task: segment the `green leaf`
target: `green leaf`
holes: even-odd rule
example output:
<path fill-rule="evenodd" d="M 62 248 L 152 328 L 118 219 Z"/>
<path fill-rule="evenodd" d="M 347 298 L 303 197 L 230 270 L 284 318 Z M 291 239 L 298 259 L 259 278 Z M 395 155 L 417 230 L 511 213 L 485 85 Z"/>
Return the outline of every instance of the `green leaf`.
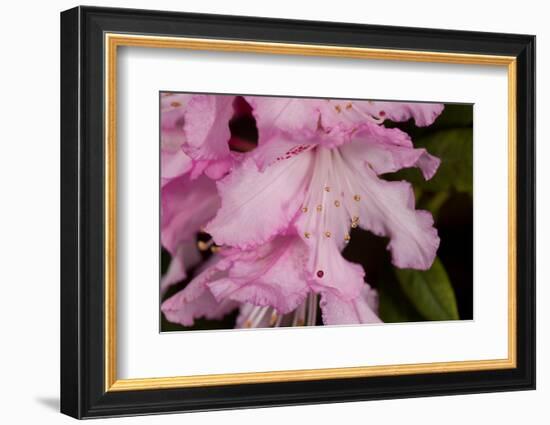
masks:
<path fill-rule="evenodd" d="M 433 218 L 437 221 L 441 207 L 452 197 L 450 191 L 443 191 L 441 192 L 425 192 L 425 196 L 417 198 L 416 208 L 419 209 L 427 210 L 432 213 Z"/>
<path fill-rule="evenodd" d="M 425 320 L 416 310 L 402 290 L 393 273 L 393 266 L 389 266 L 385 267 L 377 287 L 379 298 L 379 315 L 383 322 L 388 323 L 417 322 Z"/>
<path fill-rule="evenodd" d="M 444 267 L 438 258 L 436 258 L 431 268 L 426 271 L 421 271 L 406 269 L 396 269 L 395 273 L 401 288 L 418 312 L 425 318 L 429 320 L 458 320 L 459 318 L 454 291 Z"/>
<path fill-rule="evenodd" d="M 400 296 L 394 293 L 389 292 L 383 286 L 379 290 L 379 315 L 384 323 L 397 323 L 422 321 L 426 320 L 420 316 L 404 295 Z"/>
<path fill-rule="evenodd" d="M 417 169 L 406 169 L 389 176 L 391 180 L 407 180 L 413 183 L 416 187 L 428 192 L 438 192 L 453 189 L 457 191 L 472 194 L 473 190 L 473 133 L 471 128 L 457 128 L 438 131 L 414 140 L 415 147 L 424 147 L 431 154 L 441 159 L 441 164 L 435 176 L 431 180 L 425 181 Z"/>

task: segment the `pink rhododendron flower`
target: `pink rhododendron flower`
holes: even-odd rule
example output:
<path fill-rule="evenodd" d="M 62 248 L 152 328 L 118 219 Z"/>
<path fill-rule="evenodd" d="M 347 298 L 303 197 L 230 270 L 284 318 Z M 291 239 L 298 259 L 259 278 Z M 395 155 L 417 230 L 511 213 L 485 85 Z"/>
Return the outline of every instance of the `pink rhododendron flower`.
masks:
<path fill-rule="evenodd" d="M 249 97 L 206 95 L 173 95 L 161 99 L 162 117 L 162 183 L 162 244 L 173 256 L 172 264 L 163 279 L 163 286 L 185 278 L 185 268 L 194 262 L 193 244 L 199 228 L 206 223 L 205 231 L 211 235 L 219 250 L 185 288 L 162 303 L 162 310 L 169 321 L 191 326 L 196 318 L 216 319 L 239 307 L 238 327 L 253 327 L 315 324 L 319 304 L 324 324 L 377 323 L 377 293 L 365 282 L 364 268 L 345 259 L 341 253 L 351 238 L 351 229 L 358 227 L 388 238 L 393 264 L 399 268 L 429 269 L 434 259 L 440 241 L 429 212 L 416 210 L 413 191 L 410 183 L 385 181 L 380 175 L 410 167 L 418 167 L 427 180 L 437 172 L 439 160 L 424 150 L 415 148 L 409 136 L 400 129 L 384 127 L 383 120 L 402 121 L 413 119 L 418 126 L 430 125 L 443 110 L 440 104 Z M 259 136 L 258 147 L 244 154 L 230 150 L 241 142 L 231 135 L 229 121 L 243 111 L 250 112 L 251 105 Z"/>
<path fill-rule="evenodd" d="M 341 104 L 326 100 L 254 98 L 250 100 L 257 120 L 261 145 L 238 167 L 218 184 L 222 205 L 216 216 L 205 228 L 217 243 L 247 249 L 266 243 L 279 234 L 295 228 L 310 250 L 307 270 L 316 290 L 321 293 L 334 292 L 343 299 L 355 300 L 363 287 L 363 269 L 343 259 L 340 253 L 350 238 L 350 228 L 361 227 L 379 236 L 387 236 L 394 265 L 403 268 L 428 269 L 433 262 L 440 241 L 430 213 L 414 210 L 414 195 L 411 185 L 405 182 L 390 182 L 379 178 L 378 174 L 413 166 L 419 167 L 426 178 L 432 178 L 440 162 L 422 149 L 415 149 L 408 135 L 400 130 L 386 128 L 362 106 L 369 105 L 375 109 L 376 103 L 362 102 L 357 107 L 351 102 Z M 397 118 L 416 117 L 422 125 L 428 123 L 443 109 L 440 105 L 410 104 L 406 108 L 401 107 L 387 113 Z"/>
<path fill-rule="evenodd" d="M 185 135 L 183 128 L 185 106 L 191 96 L 186 94 L 164 94 L 161 98 L 161 138 L 160 143 L 161 147 L 160 151 L 161 155 L 161 185 L 167 184 L 170 180 L 190 171 L 192 167 L 192 159 L 184 153 L 182 149 L 182 145 L 185 140 Z"/>
<path fill-rule="evenodd" d="M 173 178 L 189 172 L 193 179 L 204 173 L 215 180 L 225 175 L 238 159 L 238 155 L 230 151 L 230 143 L 231 135 L 228 123 L 236 115 L 242 112 L 242 101 L 234 96 L 189 94 L 166 94 L 161 97 L 161 178 L 163 184 Z"/>

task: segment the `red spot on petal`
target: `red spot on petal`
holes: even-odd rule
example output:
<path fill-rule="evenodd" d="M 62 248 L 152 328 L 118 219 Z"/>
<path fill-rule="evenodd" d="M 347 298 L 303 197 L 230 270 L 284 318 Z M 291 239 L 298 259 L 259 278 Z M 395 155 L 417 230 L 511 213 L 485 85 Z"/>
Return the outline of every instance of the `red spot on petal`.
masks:
<path fill-rule="evenodd" d="M 380 117 L 384 117 L 386 114 L 386 112 L 382 110 L 380 112 L 379 110 L 379 115 Z"/>
<path fill-rule="evenodd" d="M 324 272 L 322 270 L 318 270 L 316 274 L 318 278 L 322 278 L 324 276 Z"/>

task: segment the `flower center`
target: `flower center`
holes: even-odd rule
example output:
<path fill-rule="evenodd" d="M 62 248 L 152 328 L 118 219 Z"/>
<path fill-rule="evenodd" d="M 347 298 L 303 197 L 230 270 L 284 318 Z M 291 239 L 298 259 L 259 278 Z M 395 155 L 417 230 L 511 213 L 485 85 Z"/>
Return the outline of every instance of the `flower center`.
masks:
<path fill-rule="evenodd" d="M 325 273 L 320 265 L 323 261 L 320 254 L 326 244 L 334 244 L 340 249 L 350 241 L 351 237 L 349 232 L 350 228 L 356 228 L 359 224 L 359 209 L 362 198 L 355 184 L 352 170 L 342 155 L 339 148 L 330 149 L 319 146 L 313 150 L 314 160 L 312 166 L 311 176 L 302 207 L 302 215 L 299 219 L 298 226 L 303 233 L 303 237 L 310 240 L 314 244 L 316 271 L 317 278 L 322 278 Z"/>

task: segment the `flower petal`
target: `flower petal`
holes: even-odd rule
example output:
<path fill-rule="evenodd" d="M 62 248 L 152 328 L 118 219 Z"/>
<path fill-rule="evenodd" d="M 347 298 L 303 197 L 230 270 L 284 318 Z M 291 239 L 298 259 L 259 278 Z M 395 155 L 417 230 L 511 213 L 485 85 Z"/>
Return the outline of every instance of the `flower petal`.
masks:
<path fill-rule="evenodd" d="M 186 288 L 182 290 L 167 300 L 163 302 L 161 309 L 167 320 L 174 323 L 178 323 L 184 326 L 192 326 L 196 318 L 204 317 L 208 319 L 219 319 L 234 309 L 239 305 L 235 302 L 227 299 L 219 303 L 208 289 L 207 284 L 210 280 L 218 278 L 227 273 L 223 268 L 219 268 L 218 263 L 214 262 L 188 284 Z"/>
<path fill-rule="evenodd" d="M 192 96 L 185 94 L 176 94 L 166 93 L 161 96 L 161 132 L 160 136 L 161 140 L 161 181 L 163 185 L 170 181 L 170 180 L 186 173 L 192 168 L 192 160 L 182 151 L 181 146 L 186 140 L 183 128 L 185 111 L 188 102 Z"/>
<path fill-rule="evenodd" d="M 173 152 L 180 149 L 186 139 L 184 129 L 185 115 L 188 103 L 193 95 L 185 94 L 175 94 L 169 93 L 161 96 L 160 104 L 161 114 L 160 118 L 161 134 L 161 149 Z"/>
<path fill-rule="evenodd" d="M 336 294 L 330 291 L 324 292 L 321 298 L 320 305 L 322 310 L 323 324 L 328 325 L 361 324 L 370 323 L 380 323 L 381 321 L 377 314 L 377 292 L 365 283 L 360 293 L 354 300 L 344 300 Z"/>
<path fill-rule="evenodd" d="M 397 128 L 389 129 L 379 125 L 373 124 L 362 125 L 361 130 L 354 135 L 354 140 L 347 149 L 360 158 L 364 158 L 377 174 L 382 174 L 391 172 L 395 172 L 403 168 L 416 167 L 420 168 L 426 181 L 434 175 L 438 168 L 440 163 L 439 159 L 431 155 L 424 149 L 415 149 L 409 136 Z"/>
<path fill-rule="evenodd" d="M 444 105 L 439 103 L 417 103 L 401 102 L 359 101 L 353 103 L 359 110 L 376 118 L 383 119 L 388 119 L 399 122 L 408 120 L 413 118 L 417 126 L 426 126 L 431 125 L 444 109 Z"/>
<path fill-rule="evenodd" d="M 337 243 L 332 240 L 322 240 L 322 235 L 319 241 L 311 237 L 307 239 L 312 247 L 318 244 L 317 257 L 311 256 L 308 268 L 310 272 L 310 285 L 313 291 L 324 293 L 329 289 L 343 299 L 348 300 L 356 298 L 364 284 L 364 278 L 365 274 L 363 269 L 360 265 L 347 261 L 341 254 Z"/>
<path fill-rule="evenodd" d="M 195 240 L 195 235 L 208 220 L 215 215 L 220 203 L 215 183 L 204 175 L 194 180 L 190 180 L 188 176 L 182 176 L 172 180 L 162 188 L 161 197 L 161 241 L 163 246 L 174 256 L 180 244 Z"/>
<path fill-rule="evenodd" d="M 228 173 L 244 159 L 244 154 L 237 152 L 232 152 L 226 157 L 218 160 L 208 161 L 208 165 L 204 171 L 207 176 L 214 180 L 218 180 L 224 177 Z"/>
<path fill-rule="evenodd" d="M 438 157 L 436 157 L 430 154 L 424 149 L 415 149 L 422 151 L 422 153 L 415 163 L 414 166 L 418 167 L 421 171 L 425 180 L 431 179 L 435 174 L 439 168 L 441 161 Z"/>
<path fill-rule="evenodd" d="M 160 98 L 161 120 L 161 129 L 172 129 L 183 126 L 183 119 L 188 103 L 193 96 L 192 94 L 176 93 L 163 93 Z"/>
<path fill-rule="evenodd" d="M 184 127 L 186 138 L 183 148 L 186 153 L 195 160 L 211 160 L 224 159 L 228 156 L 230 152 L 228 143 L 231 136 L 229 124 L 234 112 L 233 108 L 234 96 L 216 95 L 195 95 L 189 100 L 186 111 Z"/>
<path fill-rule="evenodd" d="M 259 144 L 264 143 L 269 141 L 273 137 L 289 134 L 307 139 L 317 132 L 319 117 L 320 117 L 319 104 L 324 100 L 281 97 L 248 96 L 244 98 L 252 107 L 259 134 Z"/>
<path fill-rule="evenodd" d="M 161 186 L 163 186 L 173 179 L 185 174 L 191 170 L 193 166 L 193 162 L 180 148 L 175 151 L 161 150 Z"/>
<path fill-rule="evenodd" d="M 315 146 L 314 144 L 307 142 L 299 143 L 291 139 L 286 138 L 282 136 L 272 137 L 271 140 L 260 145 L 249 154 L 256 162 L 260 170 L 263 171 L 269 166 L 277 162 L 291 159 Z"/>
<path fill-rule="evenodd" d="M 360 221 L 358 225 L 380 236 L 387 236 L 391 238 L 388 248 L 392 253 L 393 264 L 398 267 L 424 270 L 429 268 L 433 262 L 439 245 L 439 238 L 436 230 L 433 226 L 433 218 L 429 212 L 414 210 L 414 195 L 411 184 L 404 182 L 390 182 L 378 178 L 372 169 L 364 164 L 364 160 L 355 156 L 353 150 L 345 146 L 340 149 L 344 159 L 348 165 L 347 178 L 352 181 L 355 188 L 360 195 L 360 199 L 357 203 Z"/>
<path fill-rule="evenodd" d="M 349 237 L 349 228 L 351 224 L 347 206 L 342 197 L 347 189 L 340 174 L 346 171 L 335 166 L 338 154 L 337 149 L 327 149 L 323 147 L 318 147 L 310 153 L 314 160 L 314 165 L 307 186 L 307 192 L 304 198 L 303 207 L 294 223 L 299 235 L 312 251 L 308 265 L 308 270 L 311 276 L 313 290 L 320 292 L 328 287 L 338 291 L 342 297 L 348 299 L 355 298 L 363 284 L 364 273 L 362 268 L 345 260 L 340 253 Z"/>
<path fill-rule="evenodd" d="M 222 205 L 216 216 L 206 227 L 206 231 L 212 235 L 217 244 L 234 246 L 245 249 L 259 245 L 272 239 L 275 235 L 285 232 L 287 227 L 302 203 L 305 180 L 310 168 L 311 158 L 308 151 L 303 154 L 285 161 L 278 162 L 260 172 L 253 158 L 248 158 L 228 175 L 217 183 L 219 192 L 222 199 Z"/>
<path fill-rule="evenodd" d="M 285 314 L 295 309 L 305 298 L 309 290 L 306 270 L 308 255 L 308 248 L 297 236 L 283 236 L 275 239 L 269 243 L 260 247 L 255 250 L 255 258 L 248 255 L 241 259 L 238 255 L 233 255 L 234 259 L 226 277 L 212 281 L 207 285 L 218 301 L 229 299 L 258 306 L 270 306 L 274 308 L 280 313 Z"/>

